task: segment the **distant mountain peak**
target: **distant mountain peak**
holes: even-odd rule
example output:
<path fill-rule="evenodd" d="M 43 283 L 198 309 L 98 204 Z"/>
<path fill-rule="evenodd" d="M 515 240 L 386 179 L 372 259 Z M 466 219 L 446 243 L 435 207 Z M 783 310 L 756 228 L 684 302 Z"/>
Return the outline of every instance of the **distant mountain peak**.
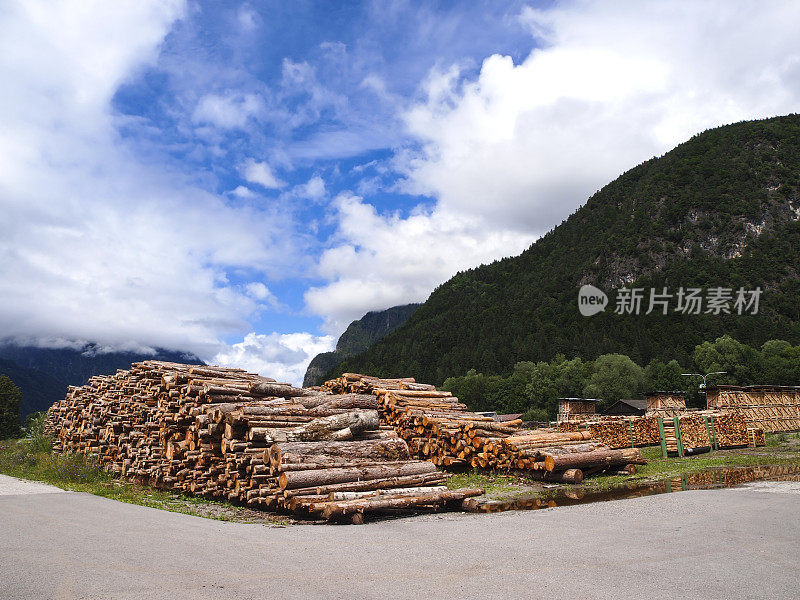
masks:
<path fill-rule="evenodd" d="M 352 322 L 338 340 L 335 351 L 318 354 L 310 363 L 304 378 L 303 386 L 319 385 L 328 371 L 347 358 L 365 350 L 370 346 L 407 321 L 420 304 L 407 304 L 380 311 L 370 311 L 361 318 Z"/>

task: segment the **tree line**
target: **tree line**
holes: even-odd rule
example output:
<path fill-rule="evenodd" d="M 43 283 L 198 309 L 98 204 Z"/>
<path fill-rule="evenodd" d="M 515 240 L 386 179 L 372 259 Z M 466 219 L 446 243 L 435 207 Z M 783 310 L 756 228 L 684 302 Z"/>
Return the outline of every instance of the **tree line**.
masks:
<path fill-rule="evenodd" d="M 683 373 L 725 371 L 725 375 L 714 376 L 708 383 L 738 385 L 800 385 L 800 347 L 783 340 L 768 340 L 759 349 L 742 343 L 727 334 L 711 342 L 707 341 L 695 347 L 691 362 L 682 365 L 677 360 L 663 361 L 655 358 L 643 367 L 624 354 L 605 354 L 592 361 L 585 361 L 578 357 L 569 359 L 561 353 L 549 362 L 518 361 L 509 375 L 485 375 L 472 369 L 462 376 L 448 377 L 442 388 L 451 391 L 474 411 L 496 411 L 500 413 L 523 413 L 526 420 L 545 421 L 554 419 L 557 413 L 557 399 L 563 397 L 584 397 L 601 399 L 600 411 L 621 399 L 642 398 L 647 391 L 661 390 L 684 391 L 689 406 L 705 408 L 705 398 L 699 389 L 700 377 L 684 377 Z"/>

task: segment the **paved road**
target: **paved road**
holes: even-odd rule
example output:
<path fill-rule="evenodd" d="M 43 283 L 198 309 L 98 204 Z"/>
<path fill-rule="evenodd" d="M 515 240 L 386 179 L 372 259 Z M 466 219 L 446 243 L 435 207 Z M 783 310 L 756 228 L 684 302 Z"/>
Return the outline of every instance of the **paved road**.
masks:
<path fill-rule="evenodd" d="M 3 477 L 0 481 L 0 598 L 162 599 L 251 598 L 527 598 L 614 599 L 669 598 L 798 598 L 800 592 L 800 490 L 795 482 L 759 484 L 737 489 L 687 492 L 590 505 L 488 515 L 451 514 L 387 521 L 359 526 L 310 525 L 281 528 L 220 522 L 125 504 L 85 494 L 12 484 Z"/>

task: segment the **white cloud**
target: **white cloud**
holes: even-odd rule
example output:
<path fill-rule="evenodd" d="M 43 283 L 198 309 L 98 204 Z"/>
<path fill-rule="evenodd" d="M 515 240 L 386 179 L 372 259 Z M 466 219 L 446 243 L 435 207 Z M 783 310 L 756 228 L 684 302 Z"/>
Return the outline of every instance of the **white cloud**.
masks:
<path fill-rule="evenodd" d="M 259 162 L 252 159 L 248 159 L 241 168 L 242 173 L 245 179 L 249 182 L 258 184 L 269 189 L 277 189 L 285 186 L 285 183 L 276 177 L 270 166 L 265 162 Z"/>
<path fill-rule="evenodd" d="M 309 290 L 305 296 L 308 308 L 325 317 L 330 331 L 337 332 L 365 311 L 425 298 L 432 288 L 463 268 L 515 253 L 570 214 L 594 192 L 626 170 L 655 155 L 659 155 L 706 128 L 742 120 L 796 112 L 800 107 L 800 4 L 793 2 L 574 2 L 546 11 L 524 10 L 520 18 L 543 44 L 518 65 L 509 56 L 488 56 L 476 78 L 465 78 L 457 66 L 434 69 L 422 88 L 422 99 L 404 112 L 408 132 L 419 144 L 397 152 L 394 165 L 405 175 L 404 191 L 432 196 L 436 204 L 407 218 L 380 216 L 362 199 L 342 196 L 337 203 L 338 236 L 322 256 L 318 271 L 328 283 Z M 368 179 L 358 189 L 368 191 L 379 187 Z"/>
<path fill-rule="evenodd" d="M 192 115 L 193 121 L 197 123 L 209 123 L 224 129 L 243 129 L 252 118 L 257 118 L 263 115 L 266 109 L 264 101 L 259 95 L 252 93 L 242 93 L 229 91 L 223 94 L 217 94 L 213 93 L 203 96 L 198 103 Z"/>
<path fill-rule="evenodd" d="M 240 185 L 233 189 L 230 194 L 242 199 L 249 199 L 255 197 L 256 195 L 254 192 L 245 186 Z"/>
<path fill-rule="evenodd" d="M 533 234 L 487 229 L 479 219 L 440 211 L 422 212 L 406 218 L 379 215 L 372 206 L 355 196 L 341 194 L 334 202 L 337 213 L 339 243 L 323 253 L 318 267 L 319 275 L 331 283 L 310 289 L 305 294 L 306 303 L 312 311 L 325 317 L 327 331 L 339 335 L 353 319 L 359 318 L 368 311 L 405 303 L 425 300 L 434 287 L 458 271 L 491 260 L 519 253 L 533 240 Z"/>
<path fill-rule="evenodd" d="M 316 336 L 310 333 L 272 334 L 267 335 L 254 333 L 248 333 L 242 342 L 230 345 L 214 356 L 211 362 L 224 366 L 234 366 L 297 385 L 301 385 L 308 365 L 313 357 L 320 353 L 333 350 L 335 346 L 334 336 Z"/>
<path fill-rule="evenodd" d="M 789 2 L 756 3 L 727 1 L 682 3 L 640 2 L 578 2 L 545 11 L 526 9 L 520 17 L 546 45 L 533 51 L 522 63 L 515 65 L 510 57 L 497 55 L 487 57 L 476 80 L 461 81 L 457 69 L 432 72 L 426 86 L 426 100 L 406 112 L 409 132 L 422 143 L 420 152 L 403 155 L 398 163 L 407 176 L 406 190 L 435 196 L 444 209 L 481 216 L 493 227 L 524 226 L 533 231 L 545 231 L 585 201 L 592 192 L 637 163 L 664 152 L 703 129 L 732 122 L 793 112 L 800 106 L 800 39 L 796 34 L 800 5 Z"/>
<path fill-rule="evenodd" d="M 251 282 L 246 285 L 246 291 L 248 295 L 258 300 L 265 300 L 270 298 L 274 298 L 274 296 L 267 286 L 261 282 Z"/>
<path fill-rule="evenodd" d="M 192 350 L 204 357 L 215 351 L 221 336 L 248 329 L 248 318 L 259 305 L 239 287 L 228 283 L 227 272 L 236 269 L 264 276 L 282 275 L 298 268 L 297 235 L 285 235 L 295 227 L 282 213 L 249 207 L 231 208 L 220 197 L 199 189 L 165 165 L 142 164 L 118 135 L 111 100 L 119 85 L 157 57 L 160 42 L 184 8 L 182 2 L 91 2 L 84 0 L 56 4 L 27 0 L 6 5 L 0 13 L 0 79 L 3 83 L 0 108 L 0 192 L 0 328 L 1 336 L 23 340 L 90 340 L 105 346 L 147 345 Z"/>
<path fill-rule="evenodd" d="M 257 29 L 261 25 L 262 21 L 260 15 L 248 4 L 244 4 L 237 10 L 237 19 L 242 30 L 246 32 L 251 32 Z"/>
<path fill-rule="evenodd" d="M 317 201 L 324 199 L 327 193 L 324 180 L 318 175 L 314 175 L 304 184 L 295 187 L 295 191 L 299 197 Z"/>

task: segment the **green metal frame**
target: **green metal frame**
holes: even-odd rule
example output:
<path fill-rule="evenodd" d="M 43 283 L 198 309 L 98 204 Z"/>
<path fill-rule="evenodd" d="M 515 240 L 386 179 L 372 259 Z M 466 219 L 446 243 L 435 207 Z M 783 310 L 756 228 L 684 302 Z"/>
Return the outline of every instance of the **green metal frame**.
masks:
<path fill-rule="evenodd" d="M 681 431 L 680 428 L 679 417 L 675 416 L 674 419 L 674 423 L 679 457 L 684 458 L 684 451 L 682 441 Z"/>
<path fill-rule="evenodd" d="M 663 417 L 658 417 L 658 422 L 662 452 L 662 457 L 666 459 L 668 455 L 667 451 L 665 433 L 663 421 Z"/>
<path fill-rule="evenodd" d="M 719 448 L 717 448 L 715 431 L 712 432 L 712 425 L 709 424 L 709 418 L 704 416 L 703 418 L 706 428 L 709 439 L 710 446 L 712 451 L 715 451 Z M 710 417 L 713 421 L 713 417 Z"/>
<path fill-rule="evenodd" d="M 713 416 L 710 417 L 711 428 L 713 435 L 714 449 L 717 450 L 719 449 L 719 443 L 717 439 L 716 424 Z"/>

